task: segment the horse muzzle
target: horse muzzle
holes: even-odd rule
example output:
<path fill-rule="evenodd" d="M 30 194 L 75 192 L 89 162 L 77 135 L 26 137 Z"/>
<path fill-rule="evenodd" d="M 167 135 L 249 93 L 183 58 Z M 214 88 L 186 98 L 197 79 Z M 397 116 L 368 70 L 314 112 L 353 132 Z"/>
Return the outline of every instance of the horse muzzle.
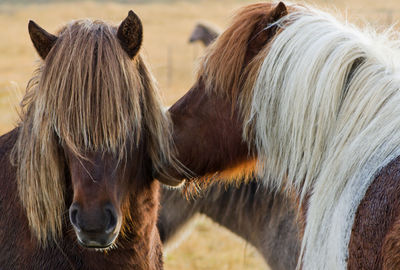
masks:
<path fill-rule="evenodd" d="M 79 244 L 87 248 L 105 249 L 110 247 L 115 241 L 119 234 L 121 223 L 116 212 L 114 207 L 110 204 L 106 204 L 105 206 L 98 209 L 85 210 L 77 203 L 73 203 L 69 210 L 69 216 L 78 240 Z"/>

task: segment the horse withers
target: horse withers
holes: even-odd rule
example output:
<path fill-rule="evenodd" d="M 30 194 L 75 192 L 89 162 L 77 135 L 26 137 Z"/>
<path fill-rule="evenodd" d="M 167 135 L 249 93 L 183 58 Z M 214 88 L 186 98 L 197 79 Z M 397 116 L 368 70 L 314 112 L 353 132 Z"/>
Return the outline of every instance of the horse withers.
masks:
<path fill-rule="evenodd" d="M 131 11 L 118 28 L 100 21 L 78 20 L 65 25 L 56 35 L 50 34 L 33 22 L 29 22 L 29 34 L 36 49 L 42 60 L 35 76 L 30 80 L 22 105 L 21 119 L 17 128 L 0 137 L 0 206 L 1 212 L 0 229 L 0 269 L 162 269 L 162 250 L 156 223 L 159 200 L 158 196 L 159 184 L 153 177 L 162 163 L 172 161 L 169 120 L 161 105 L 156 87 L 144 61 L 139 52 L 143 33 L 142 23 L 136 14 Z M 168 180 L 165 184 L 176 185 L 180 182 Z"/>

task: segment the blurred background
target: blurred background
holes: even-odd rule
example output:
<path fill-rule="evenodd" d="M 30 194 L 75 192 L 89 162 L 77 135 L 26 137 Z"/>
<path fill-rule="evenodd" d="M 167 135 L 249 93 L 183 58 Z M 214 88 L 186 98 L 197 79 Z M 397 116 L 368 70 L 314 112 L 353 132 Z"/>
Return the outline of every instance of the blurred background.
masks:
<path fill-rule="evenodd" d="M 37 65 L 38 57 L 31 43 L 27 30 L 28 21 L 32 19 L 52 34 L 70 20 L 84 18 L 100 19 L 117 24 L 125 17 L 130 9 L 134 10 L 144 22 L 144 44 L 141 51 L 146 57 L 159 84 L 166 105 L 171 105 L 191 87 L 195 77 L 196 60 L 205 49 L 201 43 L 188 44 L 189 37 L 197 21 L 206 22 L 223 30 L 227 26 L 234 11 L 241 6 L 256 2 L 245 0 L 221 0 L 217 1 L 205 0 L 189 0 L 185 1 L 161 0 L 81 1 L 41 0 L 36 1 L 20 0 L 0 0 L 0 133 L 2 134 L 12 129 L 18 120 L 17 108 L 25 90 L 26 85 Z M 198 217 L 190 226 L 190 231 L 181 239 L 176 247 L 168 247 L 165 257 L 165 270 L 202 269 L 221 269 L 225 270 L 268 269 L 262 259 L 252 247 L 241 239 L 203 217 Z M 358 25 L 370 24 L 381 30 L 393 25 L 397 29 L 400 16 L 400 1 L 396 0 L 377 1 L 367 0 L 318 0 L 311 2 L 304 2 L 335 13 Z"/>

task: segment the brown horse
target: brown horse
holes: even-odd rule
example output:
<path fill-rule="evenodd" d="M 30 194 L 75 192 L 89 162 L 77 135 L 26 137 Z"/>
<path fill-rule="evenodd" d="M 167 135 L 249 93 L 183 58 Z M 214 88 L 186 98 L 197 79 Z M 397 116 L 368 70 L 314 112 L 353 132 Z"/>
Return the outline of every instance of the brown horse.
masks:
<path fill-rule="evenodd" d="M 215 222 L 241 237 L 253 245 L 260 253 L 271 269 L 295 269 L 300 246 L 295 216 L 295 206 L 292 201 L 283 194 L 260 186 L 258 179 L 251 179 L 250 183 L 242 183 L 238 185 L 230 185 L 225 187 L 218 185 L 213 185 L 197 196 L 190 200 L 184 197 L 179 189 L 165 188 L 161 190 L 161 207 L 157 226 L 160 232 L 161 241 L 165 245 L 173 245 L 173 240 L 197 213 L 204 214 Z M 204 32 L 198 32 L 199 25 L 195 26 L 193 33 L 197 33 L 198 40 L 211 40 L 211 36 L 207 36 Z M 215 30 L 214 34 L 219 35 L 219 31 Z"/>
<path fill-rule="evenodd" d="M 36 75 L 29 83 L 22 104 L 21 120 L 17 128 L 0 137 L 0 209 L 2 217 L 0 221 L 0 269 L 162 269 L 162 250 L 156 223 L 159 200 L 158 195 L 159 183 L 152 177 L 161 164 L 171 160 L 169 121 L 162 108 L 152 77 L 139 53 L 142 41 L 142 25 L 138 16 L 131 11 L 118 28 L 99 21 L 80 20 L 71 22 L 61 29 L 57 36 L 50 34 L 31 21 L 29 25 L 29 35 L 42 60 Z M 173 181 L 165 184 L 178 184 Z"/>
<path fill-rule="evenodd" d="M 400 265 L 400 201 L 399 197 L 400 145 L 400 79 L 400 54 L 396 33 L 379 34 L 368 28 L 363 30 L 338 20 L 329 14 L 306 6 L 264 3 L 247 6 L 239 12 L 231 25 L 209 48 L 198 73 L 197 81 L 190 91 L 169 109 L 174 123 L 174 138 L 181 162 L 197 176 L 198 184 L 219 179 L 239 179 L 256 171 L 267 185 L 293 198 L 297 209 L 299 237 L 302 242 L 298 266 L 305 269 L 398 269 Z M 185 177 L 167 166 L 164 170 L 176 177 Z"/>
<path fill-rule="evenodd" d="M 204 23 L 198 23 L 195 27 L 191 34 L 189 39 L 189 43 L 193 43 L 197 41 L 198 41 L 202 42 L 204 46 L 208 46 L 209 45 L 217 38 L 220 32 L 219 30 L 211 26 Z"/>

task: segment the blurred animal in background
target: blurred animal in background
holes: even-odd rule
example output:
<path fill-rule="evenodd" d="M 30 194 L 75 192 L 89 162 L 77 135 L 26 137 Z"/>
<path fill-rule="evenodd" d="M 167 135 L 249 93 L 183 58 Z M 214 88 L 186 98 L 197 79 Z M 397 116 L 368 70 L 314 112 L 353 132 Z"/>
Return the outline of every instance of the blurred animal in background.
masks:
<path fill-rule="evenodd" d="M 218 36 L 220 34 L 220 30 L 215 27 L 210 25 L 206 23 L 198 23 L 195 27 L 191 34 L 189 39 L 189 43 L 193 43 L 199 41 L 206 47 L 212 43 Z"/>
<path fill-rule="evenodd" d="M 382 35 L 368 27 L 360 29 L 327 13 L 305 5 L 286 5 L 281 2 L 253 4 L 240 10 L 231 24 L 207 50 L 199 69 L 197 79 L 192 88 L 169 109 L 174 124 L 173 135 L 179 159 L 194 175 L 186 181 L 205 185 L 217 181 L 242 180 L 244 176 L 258 175 L 265 185 L 294 199 L 301 247 L 298 263 L 298 269 L 400 269 L 400 105 L 400 49 L 397 32 L 385 31 Z M 187 177 L 167 166 L 164 172 L 177 178 Z"/>
<path fill-rule="evenodd" d="M 131 11 L 118 28 L 100 21 L 78 20 L 67 24 L 56 35 L 52 35 L 30 20 L 28 29 L 32 42 L 42 60 L 35 76 L 30 80 L 22 105 L 21 118 L 17 128 L 0 137 L 0 243 L 0 269 L 162 269 L 162 249 L 156 224 L 159 200 L 159 184 L 152 176 L 164 162 L 173 162 L 170 144 L 170 124 L 159 100 L 159 95 L 148 69 L 139 52 L 142 42 L 143 28 L 139 17 Z M 175 185 L 180 183 L 170 179 L 164 184 Z"/>

